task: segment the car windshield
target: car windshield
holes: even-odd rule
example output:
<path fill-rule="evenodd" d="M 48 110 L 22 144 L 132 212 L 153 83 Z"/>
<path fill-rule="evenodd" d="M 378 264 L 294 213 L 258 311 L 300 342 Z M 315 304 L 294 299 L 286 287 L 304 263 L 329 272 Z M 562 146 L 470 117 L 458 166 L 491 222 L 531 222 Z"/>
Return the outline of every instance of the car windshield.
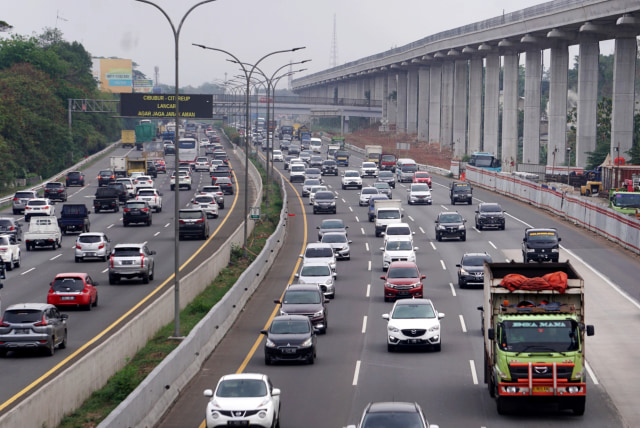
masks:
<path fill-rule="evenodd" d="M 580 334 L 576 329 L 576 324 L 569 320 L 524 320 L 520 321 L 504 321 L 498 340 L 503 349 L 514 352 L 525 352 L 548 351 L 556 352 L 573 351 L 579 349 L 579 343 L 578 338 Z"/>
<path fill-rule="evenodd" d="M 554 232 L 531 232 L 527 234 L 528 236 L 528 241 L 543 242 L 557 242 L 557 234 Z"/>
<path fill-rule="evenodd" d="M 322 222 L 321 229 L 343 229 L 344 225 L 342 221 L 340 220 L 327 220 Z"/>
<path fill-rule="evenodd" d="M 82 235 L 78 237 L 78 242 L 81 243 L 98 243 L 103 241 L 103 240 L 102 236 L 96 235 Z"/>
<path fill-rule="evenodd" d="M 304 172 L 307 174 L 312 174 L 316 175 L 320 174 L 320 170 L 316 168 L 309 168 Z"/>
<path fill-rule="evenodd" d="M 422 192 L 429 191 L 429 188 L 427 184 L 416 184 L 411 186 L 411 191 L 416 192 Z"/>
<path fill-rule="evenodd" d="M 348 171 L 350 172 L 345 172 L 345 177 L 359 177 L 359 173 L 354 171 Z"/>
<path fill-rule="evenodd" d="M 210 196 L 199 196 L 195 198 L 195 201 L 199 203 L 211 203 L 213 200 L 214 199 Z"/>
<path fill-rule="evenodd" d="M 203 215 L 202 211 L 198 210 L 193 210 L 195 211 L 180 211 L 179 214 L 179 218 L 182 219 L 200 219 L 204 216 Z"/>
<path fill-rule="evenodd" d="M 310 193 L 316 193 L 319 191 L 327 191 L 327 187 L 325 186 L 315 186 L 310 188 Z"/>
<path fill-rule="evenodd" d="M 398 412 L 388 412 L 390 413 L 377 412 L 373 413 L 368 413 L 365 417 L 361 426 L 361 428 L 374 428 L 378 427 L 391 428 L 425 428 L 418 413 Z"/>
<path fill-rule="evenodd" d="M 309 323 L 307 321 L 297 320 L 274 320 L 271 325 L 270 332 L 274 334 L 300 334 L 309 333 L 310 331 Z"/>
<path fill-rule="evenodd" d="M 374 187 L 370 188 L 366 188 L 362 189 L 362 194 L 378 194 L 378 189 Z"/>
<path fill-rule="evenodd" d="M 464 256 L 461 264 L 464 266 L 483 266 L 484 262 L 486 261 L 490 263 L 492 262 L 492 261 L 491 257 L 487 255 L 487 256 Z"/>
<path fill-rule="evenodd" d="M 11 219 L 0 219 L 0 229 L 4 230 L 5 229 L 11 228 L 13 224 Z"/>
<path fill-rule="evenodd" d="M 399 319 L 431 318 L 435 318 L 435 314 L 433 308 L 430 304 L 400 304 L 402 305 L 397 305 L 393 311 L 392 318 Z"/>
<path fill-rule="evenodd" d="M 308 248 L 305 252 L 305 257 L 308 258 L 321 258 L 332 257 L 333 253 L 332 249 L 328 247 L 323 247 L 319 248 Z"/>
<path fill-rule="evenodd" d="M 500 206 L 501 205 L 495 205 L 491 204 L 493 205 L 483 205 L 480 207 L 480 211 L 483 212 L 501 212 L 502 210 Z"/>
<path fill-rule="evenodd" d="M 118 248 L 114 249 L 113 254 L 114 257 L 137 257 L 141 255 L 140 252 L 140 248 L 136 247 L 131 248 L 125 247 L 121 247 L 123 248 Z"/>
<path fill-rule="evenodd" d="M 133 202 L 129 202 L 128 204 L 127 202 L 126 208 L 131 209 L 131 208 L 135 208 L 140 209 L 145 208 L 146 204 L 144 202 L 138 203 Z"/>
<path fill-rule="evenodd" d="M 64 278 L 56 278 L 52 285 L 52 289 L 55 291 L 67 292 L 82 291 L 84 288 L 84 283 L 81 278 L 73 277 L 66 277 Z"/>
<path fill-rule="evenodd" d="M 151 190 L 140 190 L 139 192 L 138 190 L 138 195 L 141 196 L 155 196 L 155 191 Z"/>
<path fill-rule="evenodd" d="M 389 171 L 381 171 L 379 174 L 379 178 L 393 178 L 393 173 Z"/>
<path fill-rule="evenodd" d="M 386 183 L 382 182 L 384 183 L 375 183 L 374 185 L 377 189 L 381 190 L 390 189 L 390 186 Z"/>
<path fill-rule="evenodd" d="M 364 168 L 377 168 L 376 164 L 372 162 L 366 162 L 362 164 L 363 169 Z"/>
<path fill-rule="evenodd" d="M 400 217 L 400 212 L 396 210 L 392 210 L 388 211 L 378 211 L 377 215 L 378 219 L 399 219 Z"/>
<path fill-rule="evenodd" d="M 41 310 L 18 309 L 14 310 L 6 310 L 2 318 L 3 322 L 16 324 L 17 323 L 32 323 L 37 322 L 42 320 L 43 314 Z"/>
<path fill-rule="evenodd" d="M 28 202 L 29 207 L 30 206 L 42 206 L 47 205 L 47 201 L 41 200 L 32 200 Z"/>
<path fill-rule="evenodd" d="M 387 236 L 394 235 L 411 235 L 411 231 L 409 227 L 408 226 L 406 227 L 391 227 L 387 228 L 386 234 Z"/>
<path fill-rule="evenodd" d="M 283 301 L 284 304 L 317 304 L 321 303 L 321 296 L 318 291 L 310 290 L 290 290 L 285 293 Z"/>
<path fill-rule="evenodd" d="M 228 398 L 235 397 L 262 397 L 267 395 L 267 389 L 265 384 L 262 380 L 254 379 L 231 379 L 220 382 L 215 396 Z"/>
<path fill-rule="evenodd" d="M 402 172 L 416 172 L 418 168 L 416 165 L 409 165 L 407 166 L 403 166 L 402 168 Z"/>
<path fill-rule="evenodd" d="M 440 220 L 438 220 L 442 223 L 458 223 L 462 221 L 461 216 L 458 214 L 445 214 L 440 216 Z"/>
<path fill-rule="evenodd" d="M 428 173 L 424 172 L 416 172 L 415 175 L 416 178 L 430 178 L 430 175 Z"/>
<path fill-rule="evenodd" d="M 413 249 L 411 241 L 393 241 L 393 240 L 387 242 L 386 249 L 388 251 L 409 251 Z"/>
<path fill-rule="evenodd" d="M 304 186 L 310 186 L 319 185 L 321 184 L 319 179 L 308 179 L 304 182 Z"/>
<path fill-rule="evenodd" d="M 99 172 L 99 175 L 104 176 L 110 175 L 112 174 L 111 170 L 103 170 Z"/>
<path fill-rule="evenodd" d="M 334 195 L 332 192 L 324 191 L 318 191 L 317 193 L 316 191 L 315 198 L 316 200 L 325 199 L 327 200 L 332 199 L 330 200 L 334 199 Z"/>
<path fill-rule="evenodd" d="M 326 233 L 328 234 L 324 234 L 321 242 L 326 243 L 346 243 L 347 241 L 346 235 L 345 235 L 341 233 Z"/>
<path fill-rule="evenodd" d="M 325 265 L 319 266 L 314 266 L 306 265 L 308 266 L 303 266 L 301 272 L 300 276 L 309 277 L 321 277 L 330 276 L 330 269 L 328 265 L 324 266 Z"/>
<path fill-rule="evenodd" d="M 388 269 L 388 278 L 418 278 L 418 273 L 417 268 L 413 267 L 396 267 Z"/>
<path fill-rule="evenodd" d="M 0 237 L 0 246 L 6 246 L 10 245 L 10 243 L 9 238 L 5 235 L 1 236 Z M 3 250 L 4 252 L 4 249 Z"/>
<path fill-rule="evenodd" d="M 16 192 L 14 196 L 16 198 L 33 198 L 34 196 L 32 192 Z"/>
<path fill-rule="evenodd" d="M 303 165 L 295 165 L 295 164 L 291 166 L 291 171 L 298 172 L 303 172 L 305 169 Z"/>

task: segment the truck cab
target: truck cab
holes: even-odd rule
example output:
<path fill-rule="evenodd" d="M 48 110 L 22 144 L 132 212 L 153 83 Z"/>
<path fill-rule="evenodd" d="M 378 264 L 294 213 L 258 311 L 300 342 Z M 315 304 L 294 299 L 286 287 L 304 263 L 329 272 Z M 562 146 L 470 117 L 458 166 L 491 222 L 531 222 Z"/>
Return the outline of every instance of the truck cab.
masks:
<path fill-rule="evenodd" d="M 522 248 L 523 262 L 535 261 L 542 262 L 544 261 L 559 262 L 559 243 L 561 240 L 556 229 L 552 228 L 526 228 L 523 240 Z"/>

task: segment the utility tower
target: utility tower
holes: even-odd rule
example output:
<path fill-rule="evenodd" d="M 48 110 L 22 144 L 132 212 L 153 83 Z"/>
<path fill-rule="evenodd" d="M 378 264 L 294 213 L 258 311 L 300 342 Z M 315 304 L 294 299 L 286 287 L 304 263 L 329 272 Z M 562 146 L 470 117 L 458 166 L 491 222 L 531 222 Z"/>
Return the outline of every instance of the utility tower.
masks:
<path fill-rule="evenodd" d="M 333 17 L 333 38 L 331 48 L 330 66 L 335 68 L 338 64 L 338 52 L 337 31 L 336 18 L 336 14 L 334 14 Z"/>
<path fill-rule="evenodd" d="M 159 66 L 154 66 L 154 86 L 156 87 L 158 86 L 159 76 Z"/>

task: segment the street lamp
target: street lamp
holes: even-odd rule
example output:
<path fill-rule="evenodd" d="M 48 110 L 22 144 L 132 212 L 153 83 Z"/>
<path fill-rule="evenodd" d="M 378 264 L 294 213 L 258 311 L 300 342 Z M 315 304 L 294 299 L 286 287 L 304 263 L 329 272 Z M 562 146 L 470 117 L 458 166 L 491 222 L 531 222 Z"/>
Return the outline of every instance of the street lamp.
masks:
<path fill-rule="evenodd" d="M 567 181 L 568 186 L 570 183 L 570 172 L 571 154 L 571 147 L 567 147 L 566 149 L 567 153 L 567 177 L 568 175 Z"/>
<path fill-rule="evenodd" d="M 246 112 L 245 135 L 245 186 L 248 186 L 248 181 L 249 159 L 248 155 L 249 149 L 249 134 L 248 129 L 250 120 L 249 111 L 250 79 L 255 69 L 259 63 L 270 56 L 280 53 L 294 52 L 306 48 L 304 47 L 298 47 L 290 49 L 274 51 L 267 54 L 260 58 L 252 67 L 250 71 L 247 71 L 247 69 L 241 61 L 233 54 L 223 49 L 208 47 L 204 45 L 192 43 L 193 45 L 205 49 L 221 52 L 230 56 L 241 66 L 246 78 Z M 248 221 L 247 223 L 248 211 L 248 191 L 245 189 L 244 202 L 244 241 L 243 239 L 244 256 L 247 257 Z"/>
<path fill-rule="evenodd" d="M 179 69 L 178 65 L 179 55 L 179 38 L 182 27 L 187 16 L 195 9 L 203 4 L 210 3 L 217 0 L 203 0 L 191 7 L 184 15 L 180 21 L 177 30 L 168 14 L 159 6 L 148 0 L 135 0 L 139 2 L 151 5 L 160 11 L 165 17 L 169 23 L 174 36 L 175 79 L 175 128 L 174 139 L 176 164 L 179 162 L 179 145 L 178 141 L 179 137 Z M 174 337 L 178 338 L 182 337 L 180 333 L 180 285 L 179 232 L 179 190 L 177 165 L 176 166 L 175 177 L 174 226 Z"/>

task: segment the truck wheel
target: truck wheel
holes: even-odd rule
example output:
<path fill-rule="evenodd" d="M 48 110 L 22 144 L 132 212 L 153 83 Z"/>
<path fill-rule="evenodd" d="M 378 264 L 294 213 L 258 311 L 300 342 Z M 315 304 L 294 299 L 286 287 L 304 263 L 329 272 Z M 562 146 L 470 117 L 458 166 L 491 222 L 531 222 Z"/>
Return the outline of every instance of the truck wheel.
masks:
<path fill-rule="evenodd" d="M 496 405 L 498 414 L 503 415 L 505 415 L 509 413 L 509 403 L 507 398 L 498 396 L 496 398 Z"/>
<path fill-rule="evenodd" d="M 576 397 L 574 400 L 572 408 L 573 412 L 576 416 L 580 416 L 584 415 L 586 403 L 586 398 L 584 397 Z"/>

